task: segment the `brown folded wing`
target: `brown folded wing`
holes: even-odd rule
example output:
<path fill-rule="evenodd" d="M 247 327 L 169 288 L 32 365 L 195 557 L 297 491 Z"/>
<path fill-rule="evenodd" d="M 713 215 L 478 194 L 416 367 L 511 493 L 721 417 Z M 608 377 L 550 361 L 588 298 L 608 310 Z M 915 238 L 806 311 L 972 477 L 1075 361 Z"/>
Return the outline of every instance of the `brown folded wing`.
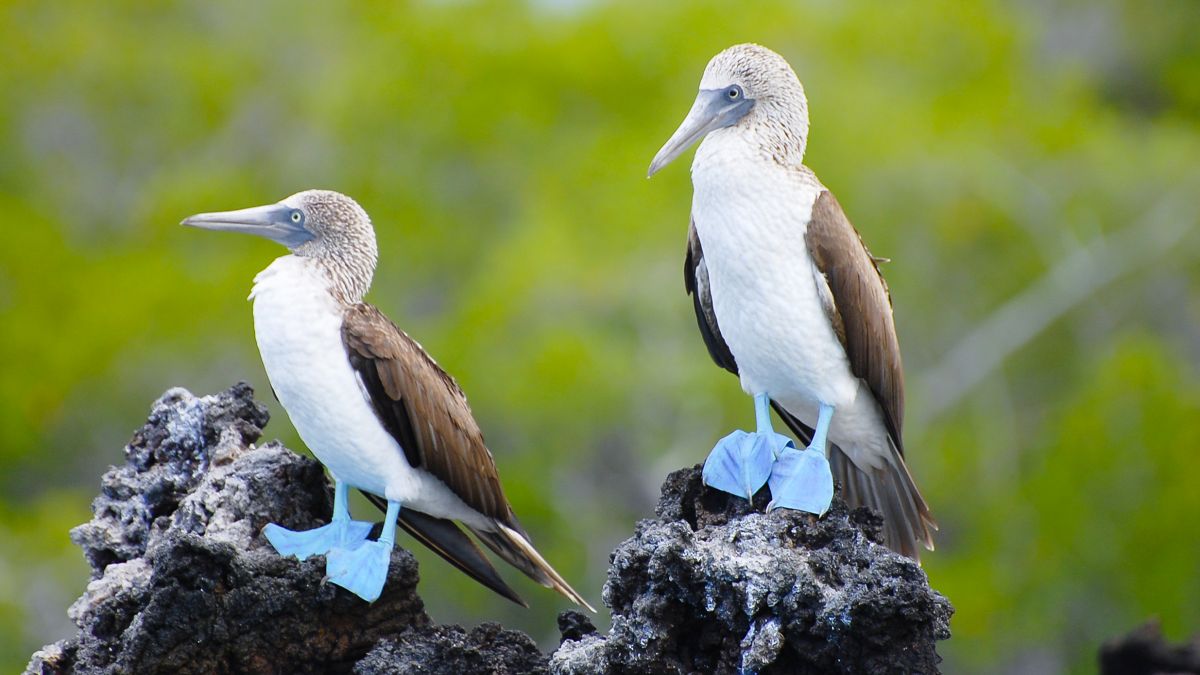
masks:
<path fill-rule="evenodd" d="M 426 471 L 442 481 L 470 507 L 503 523 L 516 523 L 501 487 L 493 458 L 473 417 L 464 394 L 453 379 L 413 340 L 373 306 L 361 302 L 347 310 L 343 323 L 343 339 L 352 367 L 360 377 L 369 400 L 381 422 L 398 442 L 412 466 Z"/>
<path fill-rule="evenodd" d="M 904 400 L 903 376 L 900 351 L 893 319 L 890 293 L 874 259 L 830 192 L 822 191 L 815 203 L 805 236 L 810 255 L 817 269 L 825 278 L 832 296 L 832 306 L 827 306 L 826 311 L 846 352 L 853 375 L 866 382 L 882 409 L 888 431 L 897 448 L 903 453 L 901 435 Z"/>

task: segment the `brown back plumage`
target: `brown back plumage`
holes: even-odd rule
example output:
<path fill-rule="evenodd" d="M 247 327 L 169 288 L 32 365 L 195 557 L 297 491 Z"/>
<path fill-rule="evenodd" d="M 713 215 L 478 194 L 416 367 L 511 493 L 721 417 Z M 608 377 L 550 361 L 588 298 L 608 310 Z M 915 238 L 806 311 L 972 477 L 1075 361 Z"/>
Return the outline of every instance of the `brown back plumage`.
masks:
<path fill-rule="evenodd" d="M 889 434 L 898 449 L 903 450 L 901 432 L 904 408 L 904 388 L 901 355 L 893 318 L 890 294 L 885 281 L 859 234 L 846 217 L 840 205 L 829 190 L 820 193 L 814 204 L 805 237 L 809 252 L 818 270 L 826 277 L 835 305 L 825 309 L 848 356 L 852 372 L 866 382 L 882 409 Z"/>
<path fill-rule="evenodd" d="M 516 522 L 501 486 L 494 460 L 472 415 L 465 396 L 454 380 L 413 340 L 373 306 L 360 302 L 346 310 L 343 322 L 343 338 L 352 366 L 361 375 L 379 419 L 402 447 L 411 465 L 429 472 L 442 481 L 469 506 L 488 516 L 511 526 Z"/>
<path fill-rule="evenodd" d="M 831 468 L 842 485 L 846 501 L 853 506 L 864 505 L 883 513 L 885 541 L 894 550 L 918 560 L 921 546 L 933 550 L 932 533 L 937 526 L 904 461 L 902 434 L 904 399 L 902 361 L 893 317 L 890 293 L 876 261 L 832 194 L 824 189 L 814 203 L 805 238 L 811 258 L 828 283 L 833 303 L 825 309 L 847 354 L 852 373 L 865 382 L 880 406 L 890 441 L 890 451 L 883 469 L 861 468 L 838 448 L 831 452 Z"/>
<path fill-rule="evenodd" d="M 552 588 L 589 610 L 591 606 L 542 558 L 517 520 L 502 489 L 495 464 L 461 389 L 425 350 L 372 305 L 358 303 L 347 308 L 343 318 L 343 339 L 352 368 L 360 375 L 369 401 L 383 425 L 401 446 L 411 466 L 426 471 L 447 485 L 464 503 L 494 521 L 495 531 L 467 527 L 486 545 L 506 561 L 546 587 Z M 451 523 L 434 518 L 400 523 L 427 545 L 468 574 L 514 601 L 521 602 L 507 587 L 497 587 L 494 576 L 478 562 L 482 556 L 462 541 L 461 532 Z"/>

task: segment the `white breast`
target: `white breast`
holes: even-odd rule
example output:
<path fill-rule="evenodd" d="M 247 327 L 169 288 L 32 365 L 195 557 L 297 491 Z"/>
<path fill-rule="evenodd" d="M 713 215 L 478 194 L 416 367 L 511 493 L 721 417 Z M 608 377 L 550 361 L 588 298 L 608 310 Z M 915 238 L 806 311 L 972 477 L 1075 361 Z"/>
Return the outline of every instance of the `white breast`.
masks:
<path fill-rule="evenodd" d="M 381 424 L 368 403 L 363 386 L 350 365 L 341 336 L 343 309 L 330 293 L 327 278 L 311 260 L 290 255 L 279 258 L 257 276 L 252 294 L 256 338 L 269 381 L 302 440 L 335 477 L 353 486 L 432 515 L 475 521 L 479 516 L 428 473 L 411 468 L 400 446 Z"/>
<path fill-rule="evenodd" d="M 751 395 L 765 393 L 812 427 L 815 423 L 820 403 L 836 406 L 829 437 L 852 456 L 858 454 L 854 445 L 886 443 L 877 406 L 868 391 L 860 402 L 861 381 L 850 371 L 848 359 L 822 307 L 817 275 L 804 238 L 814 202 L 824 188 L 810 175 L 785 167 L 762 155 L 733 128 L 711 133 L 699 147 L 692 168 L 694 193 L 692 213 L 704 253 L 714 310 L 722 334 L 737 363 L 743 389 Z"/>

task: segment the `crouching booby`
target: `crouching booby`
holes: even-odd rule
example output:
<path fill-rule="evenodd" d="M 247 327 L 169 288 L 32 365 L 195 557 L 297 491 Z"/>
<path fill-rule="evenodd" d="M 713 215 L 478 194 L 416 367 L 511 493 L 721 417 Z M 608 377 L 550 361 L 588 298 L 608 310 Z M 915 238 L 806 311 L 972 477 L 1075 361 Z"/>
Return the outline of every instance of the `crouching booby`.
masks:
<path fill-rule="evenodd" d="M 932 550 L 933 519 L 905 463 L 902 444 L 903 375 L 889 292 L 876 263 L 834 197 L 802 162 L 809 126 L 806 95 L 793 70 L 781 56 L 759 45 L 743 44 L 725 50 L 709 61 L 689 115 L 652 161 L 651 176 L 702 138 L 691 168 L 694 191 L 684 273 L 702 336 L 715 363 L 739 376 L 743 389 L 755 399 L 757 432 L 736 431 L 719 442 L 705 462 L 704 479 L 710 486 L 749 498 L 766 482 L 771 487 L 772 505 L 822 514 L 829 508 L 835 475 L 850 506 L 867 505 L 883 514 L 886 544 L 895 551 L 918 559 L 920 544 Z M 802 451 L 771 428 L 770 406 L 808 447 Z"/>
<path fill-rule="evenodd" d="M 275 204 L 229 212 L 199 214 L 183 220 L 183 225 L 263 236 L 287 247 L 292 253 L 279 258 L 256 276 L 252 292 L 256 339 L 270 383 L 302 439 L 333 476 L 336 491 L 331 524 L 297 533 L 271 523 L 263 531 L 280 555 L 326 555 L 328 579 L 371 602 L 381 595 L 398 525 L 472 578 L 514 602 L 526 604 L 500 577 L 475 543 L 452 521 L 459 521 L 500 557 L 536 581 L 590 610 L 591 606 L 542 558 L 517 520 L 501 487 L 496 467 L 460 387 L 416 342 L 374 307 L 361 301 L 372 281 L 377 259 L 376 236 L 367 213 L 353 200 L 336 192 L 310 189 Z M 360 489 L 387 514 L 378 541 L 366 541 L 372 524 L 349 519 L 347 487 Z"/>

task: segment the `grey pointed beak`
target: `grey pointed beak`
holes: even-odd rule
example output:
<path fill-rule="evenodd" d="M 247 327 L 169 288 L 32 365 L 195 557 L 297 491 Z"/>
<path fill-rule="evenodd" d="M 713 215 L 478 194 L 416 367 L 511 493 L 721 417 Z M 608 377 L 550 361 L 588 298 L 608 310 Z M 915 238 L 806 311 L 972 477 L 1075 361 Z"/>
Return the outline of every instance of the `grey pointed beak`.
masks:
<path fill-rule="evenodd" d="M 183 220 L 182 225 L 210 230 L 234 232 L 257 235 L 271 240 L 293 249 L 313 239 L 315 235 L 305 227 L 305 216 L 302 211 L 282 203 L 231 211 L 196 214 Z"/>
<path fill-rule="evenodd" d="M 725 98 L 726 89 L 707 90 L 701 89 L 691 109 L 683 122 L 654 158 L 649 168 L 647 177 L 651 177 L 711 131 L 735 124 L 750 111 L 754 104 L 754 99 L 742 98 L 734 103 Z"/>

